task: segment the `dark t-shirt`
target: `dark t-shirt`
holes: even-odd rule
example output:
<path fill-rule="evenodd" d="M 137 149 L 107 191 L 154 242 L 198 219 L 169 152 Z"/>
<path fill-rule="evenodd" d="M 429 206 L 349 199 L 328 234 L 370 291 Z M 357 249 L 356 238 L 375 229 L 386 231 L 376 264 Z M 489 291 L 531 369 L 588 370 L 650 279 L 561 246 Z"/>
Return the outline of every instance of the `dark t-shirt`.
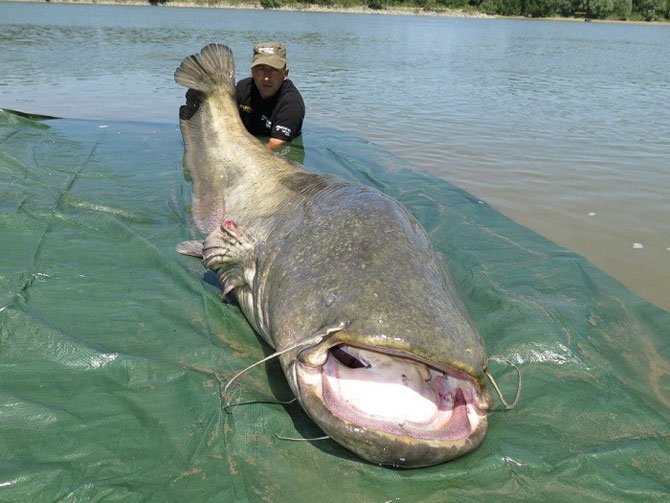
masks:
<path fill-rule="evenodd" d="M 252 76 L 239 81 L 236 86 L 236 94 L 240 115 L 247 130 L 252 134 L 258 136 L 267 136 L 285 141 L 289 141 L 300 135 L 305 111 L 304 102 L 298 90 L 290 80 L 285 80 L 276 94 L 272 97 L 265 100 L 261 98 L 260 94 L 253 81 Z"/>

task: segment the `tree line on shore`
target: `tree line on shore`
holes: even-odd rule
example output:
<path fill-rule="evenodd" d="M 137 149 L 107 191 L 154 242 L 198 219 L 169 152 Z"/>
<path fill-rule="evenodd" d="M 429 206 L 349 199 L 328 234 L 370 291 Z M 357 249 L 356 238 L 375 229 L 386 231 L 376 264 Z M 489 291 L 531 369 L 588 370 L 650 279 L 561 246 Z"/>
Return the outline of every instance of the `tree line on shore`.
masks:
<path fill-rule="evenodd" d="M 590 19 L 638 20 L 651 21 L 670 20 L 670 0 L 425 0 L 428 1 L 462 3 L 475 6 L 485 13 L 510 16 L 547 17 L 576 17 Z"/>
<path fill-rule="evenodd" d="M 474 14 L 480 13 L 489 15 L 516 16 L 540 18 L 563 17 L 572 18 L 647 21 L 670 21 L 670 0 L 258 0 L 261 6 L 266 9 L 285 7 L 292 7 L 298 9 L 311 6 L 334 8 L 359 8 L 383 11 L 388 8 L 401 8 L 439 13 L 441 11 L 458 10 Z M 216 6 L 238 5 L 245 0 L 192 0 L 195 4 Z M 148 0 L 152 4 L 169 4 L 172 0 Z"/>

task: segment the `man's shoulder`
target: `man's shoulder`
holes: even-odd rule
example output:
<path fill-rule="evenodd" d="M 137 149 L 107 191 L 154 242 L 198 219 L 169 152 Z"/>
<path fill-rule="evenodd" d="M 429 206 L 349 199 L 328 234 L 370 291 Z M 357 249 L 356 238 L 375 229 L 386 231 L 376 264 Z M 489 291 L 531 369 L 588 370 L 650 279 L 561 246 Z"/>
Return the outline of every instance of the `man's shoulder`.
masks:
<path fill-rule="evenodd" d="M 288 101 L 298 102 L 304 108 L 304 102 L 300 92 L 290 79 L 286 79 L 281 89 L 281 95 L 280 99 Z"/>
<path fill-rule="evenodd" d="M 290 79 L 286 79 L 283 86 L 282 87 L 283 92 L 288 93 L 296 93 L 300 96 L 300 92 L 294 84 Z"/>

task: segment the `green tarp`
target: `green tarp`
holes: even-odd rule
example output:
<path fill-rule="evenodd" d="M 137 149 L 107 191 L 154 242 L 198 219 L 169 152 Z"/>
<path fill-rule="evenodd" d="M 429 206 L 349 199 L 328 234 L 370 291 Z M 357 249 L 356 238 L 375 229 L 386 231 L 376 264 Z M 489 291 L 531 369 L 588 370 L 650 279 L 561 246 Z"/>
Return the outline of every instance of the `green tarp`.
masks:
<path fill-rule="evenodd" d="M 485 203 L 442 180 L 404 169 L 399 161 L 361 140 L 309 124 L 304 135 L 304 154 L 297 145 L 286 155 L 303 157 L 307 169 L 326 171 L 378 187 L 406 205 L 426 227 L 450 268 L 460 293 L 491 354 L 501 354 L 520 367 L 523 383 L 520 402 L 513 411 L 491 413 L 488 437 L 478 450 L 452 462 L 424 469 L 394 470 L 364 463 L 330 440 L 295 442 L 276 437 L 312 438 L 322 435 L 296 403 L 281 405 L 272 402 L 292 398 L 276 361 L 252 370 L 233 385 L 239 400 L 252 403 L 225 413 L 221 389 L 235 373 L 270 353 L 233 304 L 221 302 L 215 280 L 197 260 L 174 252 L 177 242 L 198 237 L 188 212 L 190 189 L 181 168 L 182 144 L 176 124 L 129 123 L 31 119 L 0 111 L 0 502 L 82 501 L 301 502 L 590 501 L 665 501 L 670 495 L 670 315 L 640 299 L 583 258 L 510 221 Z M 516 381 L 513 369 L 493 362 L 492 370 L 507 397 L 513 397 Z"/>

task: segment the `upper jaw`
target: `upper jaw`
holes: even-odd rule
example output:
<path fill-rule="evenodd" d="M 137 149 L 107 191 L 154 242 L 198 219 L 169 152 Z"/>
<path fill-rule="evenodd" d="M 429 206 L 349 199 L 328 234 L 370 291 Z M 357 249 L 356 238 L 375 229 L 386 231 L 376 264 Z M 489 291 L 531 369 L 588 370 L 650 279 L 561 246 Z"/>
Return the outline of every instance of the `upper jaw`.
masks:
<path fill-rule="evenodd" d="M 407 467 L 432 465 L 465 454 L 479 445 L 485 436 L 490 398 L 483 383 L 462 371 L 445 364 L 421 361 L 412 355 L 384 352 L 372 347 L 360 347 L 349 344 L 331 344 L 326 351 L 316 347 L 316 352 L 299 355 L 295 362 L 294 375 L 296 392 L 306 411 L 332 438 L 373 463 Z"/>

